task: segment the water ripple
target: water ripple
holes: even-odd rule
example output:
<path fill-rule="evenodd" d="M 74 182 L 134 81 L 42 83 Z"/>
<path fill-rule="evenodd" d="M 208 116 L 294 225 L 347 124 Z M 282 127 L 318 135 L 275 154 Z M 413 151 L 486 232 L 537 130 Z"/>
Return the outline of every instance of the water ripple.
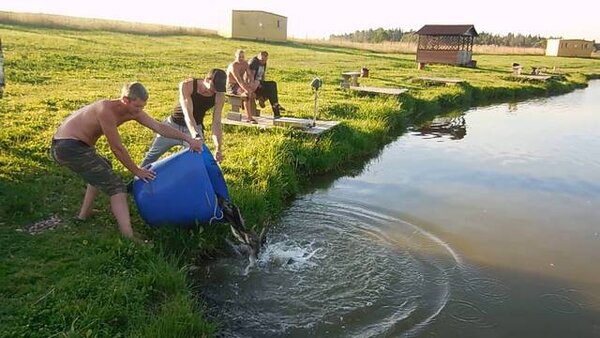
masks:
<path fill-rule="evenodd" d="M 200 286 L 207 301 L 221 311 L 211 314 L 224 324 L 223 335 L 234 336 L 242 331 L 244 336 L 272 336 L 301 337 L 317 335 L 342 336 L 415 335 L 430 324 L 442 311 L 450 298 L 450 281 L 452 274 L 461 263 L 460 258 L 447 243 L 415 225 L 382 211 L 345 201 L 321 200 L 313 195 L 299 201 L 287 211 L 281 224 L 273 228 L 266 246 L 259 257 L 258 266 L 247 275 L 241 273 L 244 262 L 233 260 L 219 260 L 201 277 Z"/>
<path fill-rule="evenodd" d="M 541 301 L 544 307 L 545 308 L 553 312 L 564 314 L 578 314 L 581 310 L 581 305 L 575 301 L 571 299 L 568 295 L 562 294 L 548 293 L 540 296 Z"/>
<path fill-rule="evenodd" d="M 489 278 L 479 277 L 481 278 L 471 278 L 465 280 L 465 285 L 467 289 L 476 294 L 491 302 L 496 303 L 503 303 L 509 299 L 509 290 L 500 280 Z"/>
<path fill-rule="evenodd" d="M 489 328 L 494 327 L 494 325 L 486 312 L 473 303 L 466 301 L 453 301 L 448 304 L 448 310 L 450 317 L 460 323 L 464 324 L 473 325 L 482 328 Z"/>

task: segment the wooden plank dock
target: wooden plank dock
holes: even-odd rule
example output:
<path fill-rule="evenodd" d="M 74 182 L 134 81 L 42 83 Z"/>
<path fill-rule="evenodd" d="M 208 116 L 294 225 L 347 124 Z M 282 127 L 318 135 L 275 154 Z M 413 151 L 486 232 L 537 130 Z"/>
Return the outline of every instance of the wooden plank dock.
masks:
<path fill-rule="evenodd" d="M 439 84 L 454 85 L 466 82 L 465 80 L 456 78 L 452 78 L 430 77 L 417 77 L 412 79 L 413 82 L 417 82 L 432 83 Z"/>
<path fill-rule="evenodd" d="M 242 122 L 225 118 L 221 120 L 223 124 L 247 127 L 254 127 L 264 129 L 276 127 L 289 128 L 295 128 L 305 133 L 317 136 L 329 130 L 338 125 L 341 121 L 332 121 L 316 120 L 316 124 L 312 127 L 313 119 L 304 119 L 289 117 L 282 117 L 274 120 L 272 116 L 253 116 L 257 123 L 258 124 L 254 124 L 247 122 L 242 117 Z"/>
<path fill-rule="evenodd" d="M 382 94 L 395 95 L 399 95 L 408 91 L 408 89 L 404 88 L 395 88 L 377 87 L 355 86 L 350 86 L 349 89 L 361 92 L 373 93 Z"/>
<path fill-rule="evenodd" d="M 511 75 L 512 78 L 516 79 L 520 79 L 538 81 L 546 81 L 552 78 L 554 76 L 550 75 L 529 75 L 521 74 L 519 75 Z"/>

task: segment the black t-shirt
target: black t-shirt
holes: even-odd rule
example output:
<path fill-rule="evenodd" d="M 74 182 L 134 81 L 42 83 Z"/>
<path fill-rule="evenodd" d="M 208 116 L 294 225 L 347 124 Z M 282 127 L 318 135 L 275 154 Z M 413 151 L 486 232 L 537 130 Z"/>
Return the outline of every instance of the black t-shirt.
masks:
<path fill-rule="evenodd" d="M 254 80 L 257 80 L 264 81 L 264 75 L 266 71 L 266 64 L 262 65 L 260 61 L 257 57 L 253 57 L 250 62 L 249 64 L 249 68 L 253 70 L 255 75 L 254 76 Z M 262 67 L 263 67 L 262 73 L 258 70 Z"/>
<path fill-rule="evenodd" d="M 201 125 L 204 130 L 203 121 L 204 117 L 207 111 L 215 106 L 215 94 L 208 96 L 204 96 L 197 92 L 197 79 L 193 79 L 193 91 L 191 95 L 193 106 L 193 115 L 196 123 Z M 185 120 L 182 108 L 180 102 L 178 101 L 171 115 L 173 122 L 181 126 L 185 126 Z"/>

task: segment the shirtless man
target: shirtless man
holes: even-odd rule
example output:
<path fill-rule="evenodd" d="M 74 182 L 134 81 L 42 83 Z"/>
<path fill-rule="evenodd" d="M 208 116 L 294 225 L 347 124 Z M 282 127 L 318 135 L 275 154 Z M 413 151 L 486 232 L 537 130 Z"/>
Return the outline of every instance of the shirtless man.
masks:
<path fill-rule="evenodd" d="M 253 117 L 255 114 L 253 105 L 251 104 L 255 99 L 255 92 L 259 84 L 259 81 L 254 81 L 249 70 L 249 66 L 245 59 L 244 51 L 240 49 L 236 51 L 234 61 L 228 65 L 227 72 L 227 91 L 232 94 L 239 95 L 245 95 L 244 106 L 247 116 L 247 121 L 254 124 L 258 123 Z"/>
<path fill-rule="evenodd" d="M 80 220 L 91 216 L 94 199 L 100 189 L 110 196 L 111 209 L 117 221 L 120 231 L 125 237 L 138 241 L 134 236 L 131 224 L 127 200 L 126 186 L 123 182 L 113 171 L 110 162 L 96 152 L 95 145 L 100 136 L 105 135 L 111 150 L 120 162 L 136 176 L 145 181 L 153 180 L 157 174 L 152 170 L 138 167 L 133 161 L 122 143 L 117 127 L 132 119 L 166 137 L 181 139 L 187 142 L 192 150 L 201 151 L 201 141 L 157 121 L 148 115 L 143 109 L 148 98 L 148 92 L 140 82 L 132 82 L 123 87 L 120 99 L 106 100 L 101 100 L 80 108 L 64 120 L 57 130 L 52 139 L 51 153 L 55 161 L 71 170 L 83 178 L 87 185 L 86 191 L 78 217 Z"/>

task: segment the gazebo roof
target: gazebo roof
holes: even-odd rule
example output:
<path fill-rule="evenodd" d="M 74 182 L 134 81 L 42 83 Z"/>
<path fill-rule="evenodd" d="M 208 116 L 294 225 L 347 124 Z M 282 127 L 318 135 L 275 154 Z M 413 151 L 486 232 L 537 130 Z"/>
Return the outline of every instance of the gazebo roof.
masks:
<path fill-rule="evenodd" d="M 479 36 L 473 25 L 425 25 L 415 33 L 421 35 L 447 36 Z"/>

